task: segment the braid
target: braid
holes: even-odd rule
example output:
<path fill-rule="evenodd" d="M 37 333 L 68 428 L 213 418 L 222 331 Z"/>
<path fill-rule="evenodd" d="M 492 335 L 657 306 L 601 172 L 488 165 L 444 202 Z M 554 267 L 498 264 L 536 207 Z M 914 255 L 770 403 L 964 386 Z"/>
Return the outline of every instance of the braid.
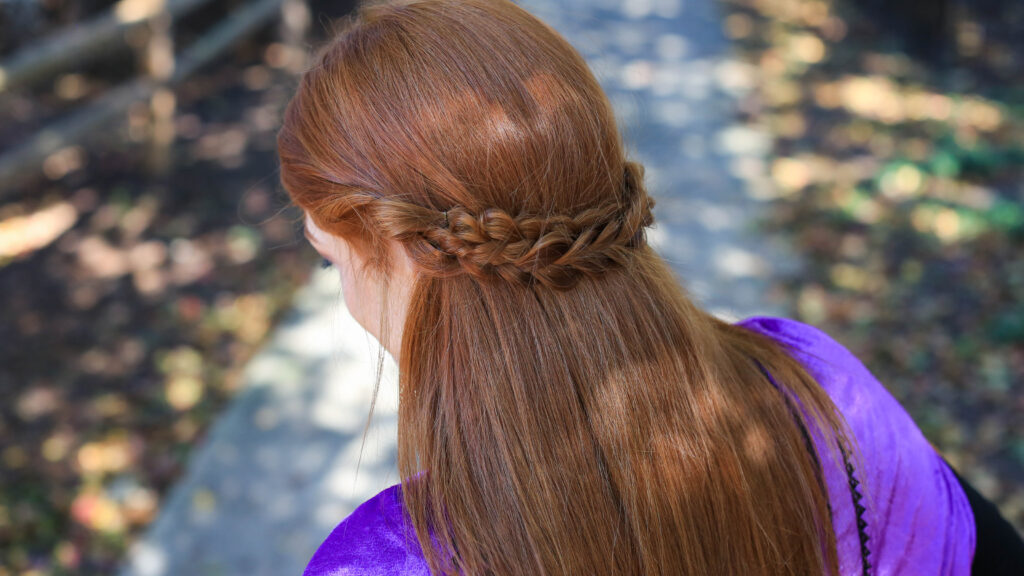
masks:
<path fill-rule="evenodd" d="M 642 187 L 643 165 L 627 161 L 624 178 L 625 194 L 628 203 L 625 208 L 612 204 L 588 208 L 573 216 L 559 215 L 510 214 L 498 208 L 489 208 L 476 214 L 459 205 L 441 213 L 418 205 L 380 199 L 377 208 L 378 216 L 395 238 L 405 241 L 412 257 L 427 274 L 450 276 L 467 273 L 479 278 L 498 277 L 511 282 L 528 283 L 533 279 L 548 287 L 565 290 L 574 286 L 583 275 L 597 276 L 607 269 L 625 264 L 632 249 L 644 243 L 644 228 L 653 223 L 652 209 L 655 203 Z"/>

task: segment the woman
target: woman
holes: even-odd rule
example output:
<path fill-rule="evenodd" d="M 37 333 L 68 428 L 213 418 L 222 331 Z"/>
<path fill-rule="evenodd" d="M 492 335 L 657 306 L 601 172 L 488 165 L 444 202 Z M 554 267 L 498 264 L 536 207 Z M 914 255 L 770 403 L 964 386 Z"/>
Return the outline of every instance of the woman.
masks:
<path fill-rule="evenodd" d="M 975 551 L 975 526 L 970 504 L 956 477 L 904 411 L 856 358 L 820 330 L 792 320 L 760 316 L 729 324 L 695 307 L 662 259 L 645 242 L 654 202 L 643 188 L 643 166 L 627 160 L 610 104 L 581 56 L 551 28 L 506 0 L 409 0 L 363 5 L 318 53 L 287 109 L 278 140 L 283 185 L 303 212 L 310 244 L 341 271 L 344 299 L 353 314 L 398 361 L 400 380 L 398 458 L 402 482 L 371 499 L 338 525 L 310 561 L 305 574 L 969 574 Z"/>

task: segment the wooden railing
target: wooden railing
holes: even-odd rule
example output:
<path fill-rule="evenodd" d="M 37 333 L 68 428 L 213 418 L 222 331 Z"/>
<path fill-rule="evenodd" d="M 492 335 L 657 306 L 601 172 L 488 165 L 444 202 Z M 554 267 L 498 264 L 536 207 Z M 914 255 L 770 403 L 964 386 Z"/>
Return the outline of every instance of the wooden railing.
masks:
<path fill-rule="evenodd" d="M 121 0 L 106 13 L 87 22 L 75 24 L 46 36 L 0 63 L 0 93 L 28 87 L 68 69 L 109 56 L 116 50 L 131 49 L 118 41 L 133 29 L 142 27 L 147 39 L 138 49 L 139 74 L 42 128 L 26 141 L 0 154 L 0 200 L 16 191 L 20 179 L 38 172 L 44 159 L 68 147 L 81 144 L 100 127 L 107 128 L 135 102 L 148 100 L 151 120 L 150 142 L 158 158 L 165 158 L 174 131 L 167 129 L 175 114 L 173 87 L 246 35 L 255 31 L 276 17 L 280 19 L 279 33 L 295 59 L 304 52 L 297 44 L 305 38 L 310 22 L 310 12 L 305 0 L 252 0 L 235 9 L 184 50 L 174 53 L 172 27 L 175 20 L 216 0 Z M 161 161 L 156 159 L 154 169 L 160 169 Z"/>

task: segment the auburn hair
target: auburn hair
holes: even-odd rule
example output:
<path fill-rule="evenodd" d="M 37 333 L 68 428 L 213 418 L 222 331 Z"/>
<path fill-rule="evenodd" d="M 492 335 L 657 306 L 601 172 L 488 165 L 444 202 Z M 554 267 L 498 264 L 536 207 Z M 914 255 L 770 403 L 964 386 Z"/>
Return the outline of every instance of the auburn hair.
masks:
<path fill-rule="evenodd" d="M 386 241 L 396 240 L 418 269 L 405 319 L 400 348 L 398 456 L 404 509 L 433 574 L 558 575 L 607 574 L 838 574 L 838 553 L 828 496 L 818 458 L 806 437 L 807 429 L 824 438 L 833 463 L 839 441 L 861 458 L 844 419 L 821 386 L 787 348 L 772 338 L 715 317 L 696 306 L 664 260 L 645 241 L 654 203 L 644 188 L 642 164 L 628 160 L 610 103 L 582 56 L 555 30 L 509 0 L 407 0 L 361 4 L 316 52 L 285 112 L 278 139 L 282 184 L 295 203 L 321 228 L 348 241 L 386 286 L 393 257 Z M 784 385 L 783 394 L 766 379 L 762 366 Z"/>

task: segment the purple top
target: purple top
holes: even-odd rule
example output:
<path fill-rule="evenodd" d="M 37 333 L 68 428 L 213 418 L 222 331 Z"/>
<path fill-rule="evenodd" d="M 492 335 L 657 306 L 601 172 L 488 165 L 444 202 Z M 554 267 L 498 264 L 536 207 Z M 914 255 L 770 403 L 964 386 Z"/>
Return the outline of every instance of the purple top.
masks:
<path fill-rule="evenodd" d="M 868 487 L 863 500 L 871 575 L 925 574 L 969 576 L 976 543 L 974 519 L 967 498 L 955 477 L 928 442 L 909 415 L 852 353 L 818 328 L 790 319 L 756 315 L 736 323 L 792 345 L 798 358 L 823 387 L 846 418 L 866 460 L 864 467 L 855 468 L 855 476 Z M 400 485 L 393 485 L 364 503 L 334 529 L 311 559 L 302 576 L 381 575 L 430 575 L 410 527 L 403 525 Z M 834 464 L 819 446 L 839 545 L 840 573 L 846 575 L 862 574 L 860 543 L 850 485 L 843 466 Z M 816 444 L 820 437 L 810 430 Z"/>

